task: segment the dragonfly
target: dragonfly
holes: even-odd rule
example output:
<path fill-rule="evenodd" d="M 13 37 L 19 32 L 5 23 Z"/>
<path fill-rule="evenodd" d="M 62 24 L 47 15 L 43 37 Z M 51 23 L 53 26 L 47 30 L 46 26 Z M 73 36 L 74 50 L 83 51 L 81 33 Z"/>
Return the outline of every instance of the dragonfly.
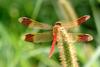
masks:
<path fill-rule="evenodd" d="M 76 43 L 77 42 L 88 42 L 93 40 L 93 39 L 92 35 L 89 34 L 75 33 L 68 32 L 69 29 L 79 26 L 87 21 L 90 17 L 89 15 L 85 15 L 77 19 L 72 21 L 72 22 L 67 23 L 63 23 L 60 21 L 56 22 L 55 25 L 52 26 L 48 24 L 39 22 L 34 20 L 27 17 L 20 17 L 18 20 L 21 24 L 29 28 L 32 28 L 33 30 L 33 28 L 45 30 L 49 30 L 51 31 L 40 33 L 34 33 L 36 34 L 32 33 L 29 33 L 24 35 L 23 38 L 25 41 L 35 43 L 45 42 L 52 41 L 51 49 L 50 50 L 49 54 L 49 58 L 51 58 L 52 54 L 53 56 L 55 45 L 58 41 L 58 37 L 59 38 L 57 34 L 58 34 L 59 30 L 62 31 L 63 34 L 67 32 L 68 33 L 64 35 L 67 36 L 67 40 L 69 38 L 70 40 L 70 36 L 71 38 L 72 36 Z"/>

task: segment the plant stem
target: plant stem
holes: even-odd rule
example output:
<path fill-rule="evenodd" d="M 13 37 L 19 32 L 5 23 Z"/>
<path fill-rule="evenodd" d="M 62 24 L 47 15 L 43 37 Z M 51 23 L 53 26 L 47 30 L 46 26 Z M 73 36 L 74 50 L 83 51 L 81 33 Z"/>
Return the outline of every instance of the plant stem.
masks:
<path fill-rule="evenodd" d="M 58 44 L 57 44 L 60 54 L 61 63 L 63 67 L 78 67 L 78 65 L 76 55 L 76 51 L 73 44 L 75 42 L 71 36 L 69 35 L 68 34 L 65 30 L 62 31 L 61 29 L 58 34 Z"/>

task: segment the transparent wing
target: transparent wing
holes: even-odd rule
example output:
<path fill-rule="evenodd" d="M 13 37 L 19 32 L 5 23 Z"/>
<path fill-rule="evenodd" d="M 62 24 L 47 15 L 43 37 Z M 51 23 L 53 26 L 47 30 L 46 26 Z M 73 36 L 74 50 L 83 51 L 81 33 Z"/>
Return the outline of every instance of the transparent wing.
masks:
<path fill-rule="evenodd" d="M 68 33 L 69 37 L 72 37 L 74 41 L 75 40 L 77 42 L 88 42 L 93 40 L 93 39 L 92 35 L 88 34 L 76 33 Z"/>
<path fill-rule="evenodd" d="M 52 38 L 52 32 L 44 32 L 46 33 L 42 33 L 32 34 L 26 34 L 22 37 L 23 39 L 24 40 L 30 42 L 36 43 L 47 42 L 52 41 L 53 36 Z"/>
<path fill-rule="evenodd" d="M 30 27 L 28 28 L 32 28 L 43 29 L 47 30 L 52 29 L 52 26 L 49 25 L 44 23 L 38 22 L 29 18 L 25 17 L 20 17 L 18 20 L 19 22 L 25 26 Z"/>
<path fill-rule="evenodd" d="M 26 34 L 22 37 L 24 41 L 25 40 L 26 41 L 35 43 L 46 42 L 52 41 L 53 38 L 52 33 L 53 32 L 46 32 L 44 33 L 31 34 Z M 77 42 L 86 42 L 94 40 L 93 39 L 92 35 L 88 34 L 76 33 L 68 33 L 69 37 L 71 37 Z"/>
<path fill-rule="evenodd" d="M 65 26 L 63 27 L 67 29 L 71 28 L 76 27 L 80 25 L 89 19 L 91 17 L 88 15 L 84 15 L 86 16 L 83 16 L 79 18 L 78 19 L 68 23 L 62 23 L 62 26 Z"/>

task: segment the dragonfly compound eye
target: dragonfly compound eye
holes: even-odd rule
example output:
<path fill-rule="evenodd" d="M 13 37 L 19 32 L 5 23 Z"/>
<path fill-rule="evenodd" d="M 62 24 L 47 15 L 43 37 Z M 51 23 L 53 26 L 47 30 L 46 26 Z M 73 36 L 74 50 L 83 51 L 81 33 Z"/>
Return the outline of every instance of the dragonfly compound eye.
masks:
<path fill-rule="evenodd" d="M 62 26 L 61 25 L 61 23 L 60 22 L 56 22 L 55 26 L 56 25 Z"/>

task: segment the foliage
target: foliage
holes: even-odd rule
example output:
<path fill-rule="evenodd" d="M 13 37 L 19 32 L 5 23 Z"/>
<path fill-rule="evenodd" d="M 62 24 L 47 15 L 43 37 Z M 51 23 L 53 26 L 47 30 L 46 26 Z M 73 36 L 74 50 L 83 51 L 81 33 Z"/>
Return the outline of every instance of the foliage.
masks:
<path fill-rule="evenodd" d="M 21 39 L 21 37 L 24 33 L 31 32 L 30 30 L 23 26 L 18 22 L 18 18 L 22 16 L 26 16 L 36 20 L 39 21 L 50 24 L 50 25 L 54 25 L 55 22 L 59 20 L 63 20 L 66 18 L 67 20 L 65 21 L 69 21 L 78 17 L 85 15 L 90 15 L 91 17 L 92 18 L 78 28 L 76 28 L 74 32 L 78 32 L 80 31 L 84 33 L 88 33 L 92 35 L 93 35 L 94 39 L 93 41 L 86 43 L 76 43 L 75 45 L 77 50 L 78 62 L 80 67 L 100 67 L 100 44 L 100 31 L 99 27 L 100 23 L 99 24 L 100 18 L 100 0 L 70 0 L 66 0 L 67 3 L 65 3 L 65 0 L 0 0 L 0 67 L 61 67 L 58 53 L 59 55 L 58 49 L 54 50 L 56 51 L 52 58 L 50 60 L 48 57 L 49 50 L 51 45 L 51 42 L 45 43 L 35 44 L 26 42 Z M 65 7 L 65 9 L 67 8 L 64 13 L 58 6 L 63 3 Z M 41 31 L 33 29 L 35 30 L 32 30 L 36 33 Z M 58 1 L 61 3 L 57 4 L 57 2 Z"/>

